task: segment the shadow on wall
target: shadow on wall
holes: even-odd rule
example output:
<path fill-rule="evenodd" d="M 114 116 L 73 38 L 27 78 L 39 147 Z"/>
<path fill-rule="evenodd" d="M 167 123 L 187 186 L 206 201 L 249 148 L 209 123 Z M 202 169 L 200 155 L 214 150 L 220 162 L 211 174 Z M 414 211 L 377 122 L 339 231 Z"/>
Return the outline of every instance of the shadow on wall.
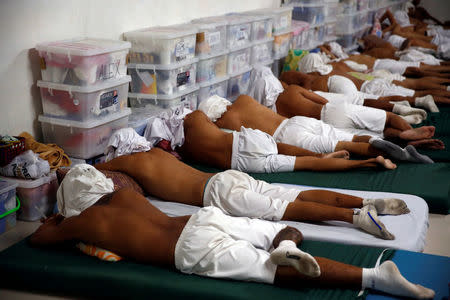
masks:
<path fill-rule="evenodd" d="M 39 87 L 38 89 L 36 82 L 41 79 L 40 58 L 37 50 L 33 48 L 28 50 L 28 56 L 31 69 L 32 79 L 33 84 L 30 87 L 30 94 L 32 99 L 32 103 L 34 110 L 36 116 L 33 122 L 33 128 L 35 135 L 35 139 L 42 142 L 42 131 L 40 122 L 38 120 L 38 115 L 43 112 L 41 99 Z"/>

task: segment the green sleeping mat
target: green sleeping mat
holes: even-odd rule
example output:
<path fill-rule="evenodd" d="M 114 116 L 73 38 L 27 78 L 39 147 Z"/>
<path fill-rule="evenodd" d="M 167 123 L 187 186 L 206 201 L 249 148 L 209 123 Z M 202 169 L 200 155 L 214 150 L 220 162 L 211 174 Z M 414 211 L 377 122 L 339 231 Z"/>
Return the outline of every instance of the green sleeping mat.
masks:
<path fill-rule="evenodd" d="M 266 284 L 214 279 L 191 275 L 182 274 L 176 271 L 124 260 L 116 263 L 106 262 L 83 254 L 74 247 L 64 247 L 52 249 L 33 248 L 24 240 L 0 253 L 0 274 L 4 274 L 0 283 L 1 288 L 50 293 L 60 295 L 78 297 L 103 298 L 188 299 L 308 299 L 356 299 L 359 290 L 306 288 L 298 289 L 281 288 Z M 373 267 L 384 249 L 311 241 L 303 241 L 301 248 L 315 256 L 320 256 L 363 267 Z M 382 261 L 390 259 L 396 251 L 388 250 L 383 253 Z"/>
<path fill-rule="evenodd" d="M 416 195 L 424 199 L 427 203 L 431 213 L 448 214 L 450 209 L 450 163 L 442 163 L 427 164 L 399 163 L 396 170 L 377 170 L 366 168 L 354 170 L 337 172 L 322 172 L 300 171 L 280 173 L 263 174 L 259 173 L 248 173 L 255 178 L 272 183 L 282 183 L 308 185 L 312 186 L 386 192 L 391 192 Z M 188 163 L 193 167 L 206 172 L 220 172 L 221 170 L 196 164 Z"/>

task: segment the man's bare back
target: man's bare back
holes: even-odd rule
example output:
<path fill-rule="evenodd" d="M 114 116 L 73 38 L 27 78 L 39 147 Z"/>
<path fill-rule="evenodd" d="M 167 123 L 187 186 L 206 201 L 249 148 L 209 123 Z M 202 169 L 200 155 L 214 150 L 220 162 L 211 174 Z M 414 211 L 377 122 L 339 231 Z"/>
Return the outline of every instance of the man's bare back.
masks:
<path fill-rule="evenodd" d="M 104 196 L 94 205 L 88 208 L 76 217 L 62 219 L 61 215 L 49 218 L 31 237 L 31 243 L 35 245 L 46 245 L 71 240 L 78 240 L 107 249 L 123 257 L 133 258 L 139 262 L 159 265 L 174 268 L 174 253 L 176 244 L 183 229 L 190 216 L 186 216 L 173 218 L 169 217 L 150 204 L 146 198 L 131 189 L 124 188 L 116 192 Z"/>
<path fill-rule="evenodd" d="M 114 169 L 111 169 L 111 164 L 106 163 L 98 164 L 95 167 L 100 170 L 104 170 L 119 171 L 128 174 L 133 174 L 134 179 L 142 186 L 147 193 L 162 199 L 177 199 L 178 202 L 201 206 L 203 205 L 203 190 L 207 180 L 215 174 L 201 172 L 181 162 L 172 155 L 159 148 L 154 148 L 149 151 L 120 157 L 115 159 Z M 152 170 L 150 173 L 146 170 Z M 172 171 L 177 169 L 177 172 Z"/>

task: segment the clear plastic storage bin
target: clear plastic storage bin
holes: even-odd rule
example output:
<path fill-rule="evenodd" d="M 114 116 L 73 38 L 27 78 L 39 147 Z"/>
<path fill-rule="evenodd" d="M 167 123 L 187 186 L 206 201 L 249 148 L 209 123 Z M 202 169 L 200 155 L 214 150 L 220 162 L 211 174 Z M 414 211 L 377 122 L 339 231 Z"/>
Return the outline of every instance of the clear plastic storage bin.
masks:
<path fill-rule="evenodd" d="M 327 23 L 336 22 L 337 20 L 338 2 L 327 2 L 326 4 L 325 2 L 325 6 L 324 17 L 325 15 L 324 21 Z"/>
<path fill-rule="evenodd" d="M 243 94 L 247 94 L 249 87 L 252 68 L 250 67 L 242 71 L 230 75 L 230 79 L 228 81 L 227 95 L 227 99 L 233 102 L 238 97 Z"/>
<path fill-rule="evenodd" d="M 131 76 L 132 80 L 130 87 L 132 93 L 171 95 L 180 92 L 196 84 L 196 72 L 198 59 L 196 57 L 195 59 L 188 61 L 166 65 L 136 64 L 128 64 L 128 71 Z"/>
<path fill-rule="evenodd" d="M 251 63 L 252 65 L 260 63 L 266 61 L 271 60 L 273 56 L 272 50 L 273 50 L 274 43 L 273 40 L 275 39 L 271 38 L 264 41 L 255 42 L 252 47 L 251 56 Z"/>
<path fill-rule="evenodd" d="M 94 120 L 100 117 L 104 117 L 117 112 L 123 109 L 127 106 L 127 100 L 129 84 L 131 80 L 131 76 L 127 76 L 114 81 L 110 81 L 95 85 L 82 87 L 42 81 L 37 81 L 37 86 L 40 87 L 40 91 L 43 109 L 43 113 L 48 116 L 57 117 L 78 121 L 87 121 Z"/>
<path fill-rule="evenodd" d="M 196 38 L 197 29 L 189 24 L 180 24 L 176 25 L 159 27 L 153 27 L 130 32 L 124 33 L 124 39 L 131 42 L 130 63 L 147 64 L 170 64 L 182 62 L 190 60 L 195 57 Z"/>
<path fill-rule="evenodd" d="M 200 87 L 198 95 L 198 99 L 197 108 L 201 102 L 206 100 L 210 97 L 214 95 L 217 95 L 224 98 L 227 96 L 227 91 L 228 81 L 229 77 L 227 75 L 227 77 L 210 81 L 201 83 L 199 85 Z"/>
<path fill-rule="evenodd" d="M 81 86 L 86 86 L 101 83 L 105 81 L 117 79 L 126 76 L 126 57 L 131 46 L 129 42 L 102 39 L 80 38 L 76 39 L 37 44 L 36 48 L 41 58 L 41 69 L 42 79 L 45 81 Z"/>
<path fill-rule="evenodd" d="M 228 74 L 239 72 L 249 67 L 251 62 L 251 46 L 249 46 L 236 51 L 230 52 L 228 56 Z"/>
<path fill-rule="evenodd" d="M 131 93 L 129 94 L 129 98 L 130 106 L 134 108 L 142 108 L 144 107 L 148 110 L 156 110 L 169 108 L 182 105 L 187 108 L 194 110 L 196 109 L 197 105 L 198 86 L 194 86 L 182 92 L 168 96 L 169 95 L 155 95 Z"/>
<path fill-rule="evenodd" d="M 310 26 L 309 23 L 303 21 L 293 20 L 292 21 L 292 31 L 291 48 L 296 49 L 302 49 L 302 48 L 307 42 L 308 35 L 308 31 Z"/>
<path fill-rule="evenodd" d="M 196 36 L 196 55 L 217 55 L 222 51 L 226 50 L 227 46 L 227 21 L 221 21 L 223 22 L 191 24 L 199 30 Z"/>
<path fill-rule="evenodd" d="M 337 14 L 353 14 L 357 12 L 357 0 L 340 0 L 338 5 L 338 9 Z"/>
<path fill-rule="evenodd" d="M 272 37 L 273 25 L 273 16 L 271 15 L 255 15 L 253 16 L 252 27 L 251 40 L 254 41 L 260 41 L 268 39 Z"/>
<path fill-rule="evenodd" d="M 0 218 L 0 234 L 4 233 L 12 228 L 16 225 L 16 212 L 17 208 L 16 197 L 16 190 L 17 184 L 12 183 L 8 181 L 2 180 L 0 176 L 0 215 L 6 214 Z"/>
<path fill-rule="evenodd" d="M 365 25 L 362 29 L 346 33 L 338 34 L 337 35 L 337 42 L 344 48 L 348 48 L 357 45 L 357 41 L 361 38 L 369 31 L 370 27 Z"/>
<path fill-rule="evenodd" d="M 273 20 L 273 35 L 283 31 L 290 29 L 291 25 L 292 15 L 292 6 L 282 6 L 284 7 L 274 8 L 260 9 L 248 12 L 246 12 L 252 15 L 257 15 L 272 16 Z"/>
<path fill-rule="evenodd" d="M 40 114 L 38 119 L 41 123 L 45 143 L 53 143 L 59 146 L 70 156 L 77 158 L 88 159 L 98 155 L 103 154 L 109 139 L 113 132 L 119 129 L 126 127 L 128 123 L 128 116 L 131 110 L 127 108 L 117 113 L 103 119 L 87 122 L 81 122 L 49 117 Z"/>
<path fill-rule="evenodd" d="M 203 55 L 199 57 L 199 61 L 197 67 L 197 74 L 196 76 L 197 80 L 197 84 L 205 81 L 214 80 L 212 79 L 223 77 L 227 75 L 227 65 L 228 51 L 224 50 L 214 55 Z"/>
<path fill-rule="evenodd" d="M 273 52 L 275 57 L 282 57 L 287 55 L 290 48 L 291 42 L 291 37 L 292 35 L 291 30 L 287 30 L 289 31 L 282 32 L 274 36 Z"/>
<path fill-rule="evenodd" d="M 293 19 L 303 21 L 310 23 L 310 25 L 321 24 L 325 22 L 325 6 L 321 1 L 316 4 L 309 4 L 297 5 L 293 7 L 292 16 Z"/>
<path fill-rule="evenodd" d="M 355 31 L 360 29 L 368 24 L 368 15 L 367 11 L 363 11 L 365 12 L 358 12 L 351 14 L 347 14 L 338 16 L 338 20 L 336 24 L 336 32 L 339 33 L 345 33 Z"/>
<path fill-rule="evenodd" d="M 37 221 L 44 217 L 50 216 L 53 212 L 53 209 L 56 202 L 56 196 L 58 185 L 57 177 L 55 172 L 52 172 L 46 176 L 33 180 L 21 179 L 9 177 L 1 177 L 1 179 L 17 185 L 16 192 L 21 203 L 21 207 L 17 215 L 17 219 L 27 221 Z"/>

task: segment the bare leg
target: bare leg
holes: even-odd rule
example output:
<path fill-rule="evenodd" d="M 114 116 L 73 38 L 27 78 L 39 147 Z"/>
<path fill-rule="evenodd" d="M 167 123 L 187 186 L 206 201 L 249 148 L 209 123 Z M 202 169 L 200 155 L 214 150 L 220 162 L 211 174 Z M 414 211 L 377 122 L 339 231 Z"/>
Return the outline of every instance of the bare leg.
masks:
<path fill-rule="evenodd" d="M 423 77 L 419 79 L 414 79 L 408 78 L 401 81 L 394 80 L 392 83 L 396 85 L 415 90 L 441 90 L 446 91 L 446 86 L 434 82 L 427 79 L 425 79 L 430 77 Z"/>
<path fill-rule="evenodd" d="M 389 169 L 395 169 L 396 165 L 392 163 L 389 159 L 385 159 L 381 156 L 365 160 L 351 160 L 335 158 L 328 158 L 306 157 L 297 157 L 295 163 L 294 169 L 297 170 L 325 171 L 336 171 L 347 170 L 356 168 L 369 167 L 375 167 L 380 166 Z"/>
<path fill-rule="evenodd" d="M 389 102 L 390 101 L 371 99 L 365 99 L 363 104 L 364 106 L 376 108 L 385 110 L 386 111 L 392 112 L 394 106 L 395 105 Z"/>
<path fill-rule="evenodd" d="M 301 201 L 297 199 L 293 202 L 289 203 L 283 216 L 281 220 L 304 221 L 323 221 L 334 220 L 343 221 L 349 223 L 353 223 L 353 209 L 337 207 L 315 202 Z"/>
<path fill-rule="evenodd" d="M 311 202 L 315 202 L 337 207 L 352 208 L 361 208 L 363 205 L 363 198 L 346 194 L 339 193 L 331 191 L 325 190 L 309 190 L 305 191 L 301 191 L 297 199 L 304 201 Z"/>
<path fill-rule="evenodd" d="M 382 155 L 386 154 L 385 153 L 375 148 L 368 143 L 366 142 L 354 142 L 340 141 L 336 146 L 335 151 L 344 150 L 346 150 L 354 154 L 369 157 L 376 157 Z"/>
<path fill-rule="evenodd" d="M 450 98 L 450 91 L 440 90 L 421 90 L 415 92 L 414 97 L 420 97 L 428 95 L 432 95 L 434 99 L 435 96 L 442 97 Z"/>

